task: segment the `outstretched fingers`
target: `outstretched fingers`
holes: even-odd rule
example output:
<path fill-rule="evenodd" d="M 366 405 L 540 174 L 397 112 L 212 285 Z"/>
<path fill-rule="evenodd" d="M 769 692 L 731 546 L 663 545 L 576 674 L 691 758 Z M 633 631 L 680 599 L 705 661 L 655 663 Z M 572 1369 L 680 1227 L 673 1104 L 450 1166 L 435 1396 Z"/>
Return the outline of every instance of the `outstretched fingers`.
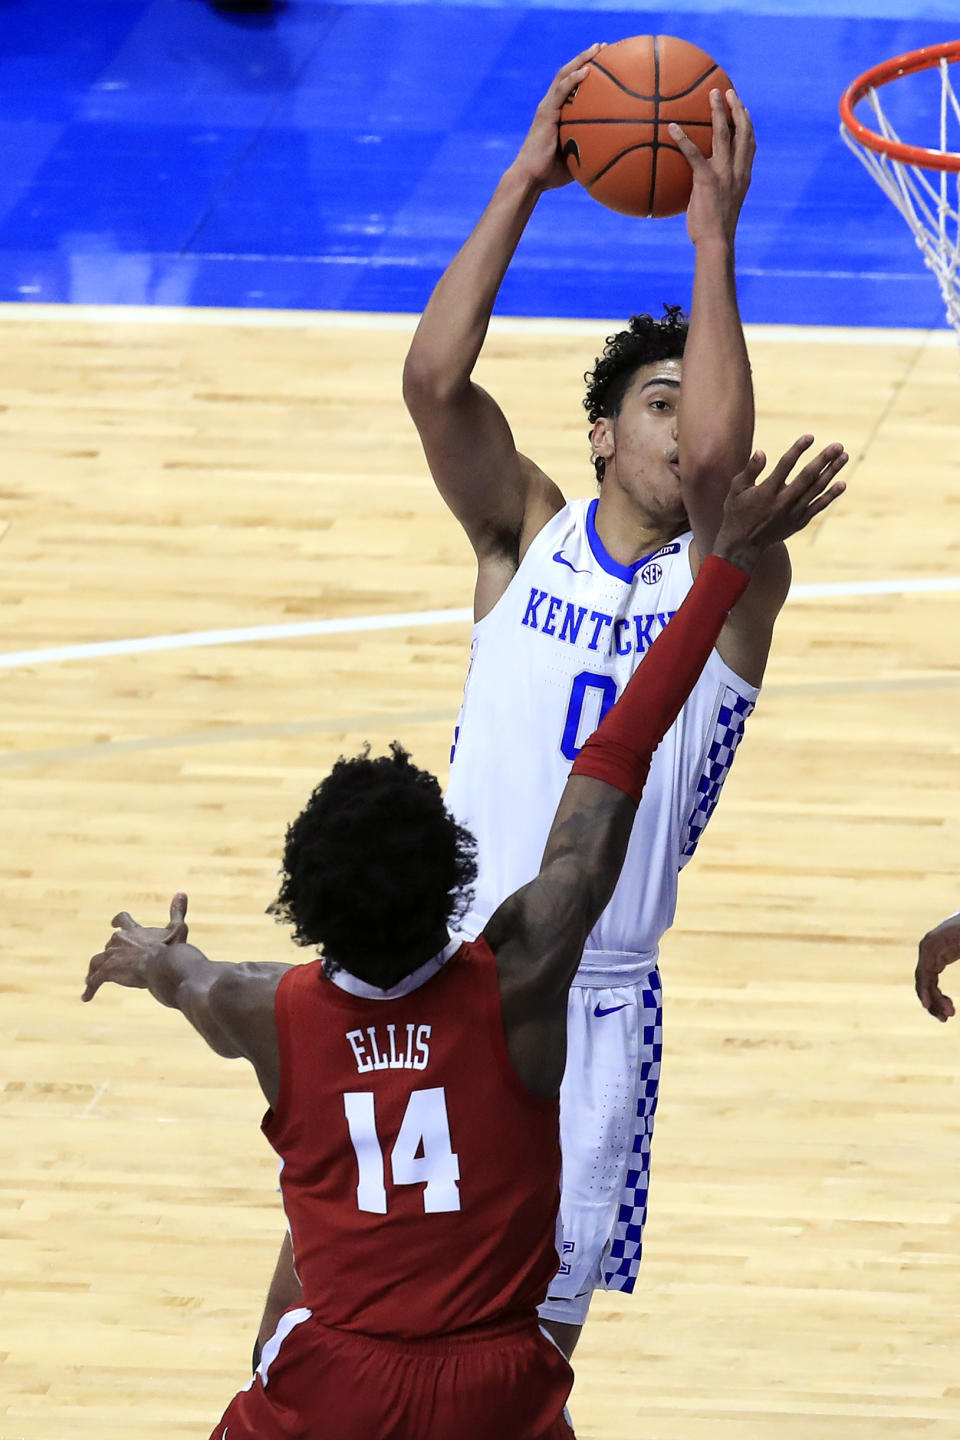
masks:
<path fill-rule="evenodd" d="M 747 107 L 743 103 L 735 89 L 731 86 L 725 93 L 725 97 L 732 121 L 735 129 L 745 134 L 749 133 L 752 137 L 753 130 L 752 123 Z"/>
<path fill-rule="evenodd" d="M 735 161 L 743 163 L 749 170 L 756 148 L 756 141 L 751 116 L 734 89 L 727 89 L 725 98 L 733 126 L 733 149 Z"/>
<path fill-rule="evenodd" d="M 172 898 L 169 910 L 169 923 L 166 929 L 166 939 L 171 943 L 181 943 L 186 940 L 188 932 L 186 921 L 186 916 L 188 905 L 188 898 L 186 894 L 178 891 Z"/>
<path fill-rule="evenodd" d="M 730 494 L 737 495 L 748 489 L 753 488 L 766 463 L 766 454 L 761 450 L 756 450 L 750 457 L 742 470 L 734 477 L 730 487 Z"/>
<path fill-rule="evenodd" d="M 945 1022 L 956 1014 L 953 1000 L 941 990 L 939 984 L 939 977 L 948 960 L 941 963 L 935 954 L 931 954 L 923 941 L 920 947 L 920 956 L 915 974 L 915 983 L 917 995 L 925 1009 L 938 1020 Z"/>
<path fill-rule="evenodd" d="M 723 168 L 729 163 L 732 137 L 730 120 L 723 96 L 718 88 L 713 88 L 709 95 L 712 125 L 712 151 L 711 159 Z"/>
<path fill-rule="evenodd" d="M 923 1006 L 937 1019 L 944 1022 L 956 1015 L 956 1008 L 952 999 L 941 990 L 939 982 L 941 974 L 946 967 L 960 959 L 960 940 L 955 923 L 957 916 L 950 919 L 926 934 L 920 942 L 918 950 L 918 961 L 915 974 L 916 991 Z"/>
<path fill-rule="evenodd" d="M 694 171 L 710 166 L 722 171 L 732 166 L 738 173 L 742 170 L 748 178 L 756 146 L 750 115 L 733 89 L 727 90 L 725 97 L 718 88 L 710 90 L 712 133 L 711 153 L 709 159 L 676 121 L 668 126 L 669 133 Z"/>
<path fill-rule="evenodd" d="M 603 47 L 603 42 L 595 42 L 558 71 L 557 79 L 568 76 L 588 63 Z"/>
<path fill-rule="evenodd" d="M 578 85 L 585 79 L 589 69 L 589 63 L 602 48 L 602 42 L 596 42 L 557 72 L 543 103 L 551 107 L 564 105 Z"/>
<path fill-rule="evenodd" d="M 771 490 L 778 490 L 784 486 L 794 468 L 802 455 L 814 442 L 814 435 L 806 434 L 799 437 L 780 458 L 771 473 L 763 483 Z"/>
<path fill-rule="evenodd" d="M 102 951 L 94 955 L 89 963 L 82 999 L 87 1002 L 92 999 L 103 984 L 110 982 L 129 988 L 142 988 L 147 984 L 144 952 L 137 939 L 122 931 L 113 935 Z"/>
<path fill-rule="evenodd" d="M 797 533 L 841 495 L 846 486 L 835 478 L 848 459 L 842 445 L 829 445 L 804 466 L 794 481 L 789 478 L 802 455 L 813 444 L 813 437 L 808 434 L 799 437 L 775 465 L 769 476 L 758 484 L 754 482 L 765 462 L 762 452 L 756 451 L 731 485 L 724 507 L 724 517 L 717 537 L 718 551 L 749 572 L 764 549 Z"/>
<path fill-rule="evenodd" d="M 798 477 L 783 488 L 793 514 L 802 522 L 797 528 L 802 529 L 814 518 L 828 508 L 846 489 L 845 483 L 834 479 L 848 462 L 849 457 L 842 445 L 835 443 L 828 446 L 803 468 Z"/>
<path fill-rule="evenodd" d="M 700 170 L 708 168 L 709 163 L 699 148 L 689 137 L 679 124 L 673 122 L 668 127 L 669 133 L 688 162 L 695 175 Z"/>
<path fill-rule="evenodd" d="M 841 481 L 834 484 L 831 488 L 808 505 L 805 512 L 802 528 L 836 501 L 846 491 L 846 483 Z"/>
<path fill-rule="evenodd" d="M 93 999 L 98 990 L 108 977 L 105 969 L 108 959 L 105 953 L 101 952 L 91 958 L 88 966 L 88 970 L 85 981 L 85 987 L 81 997 L 83 1002 L 88 1002 Z"/>
<path fill-rule="evenodd" d="M 847 463 L 849 458 L 841 443 L 833 443 L 824 448 L 810 461 L 803 468 L 795 479 L 789 482 L 786 488 L 797 500 L 813 499 L 823 491 L 835 476 Z"/>

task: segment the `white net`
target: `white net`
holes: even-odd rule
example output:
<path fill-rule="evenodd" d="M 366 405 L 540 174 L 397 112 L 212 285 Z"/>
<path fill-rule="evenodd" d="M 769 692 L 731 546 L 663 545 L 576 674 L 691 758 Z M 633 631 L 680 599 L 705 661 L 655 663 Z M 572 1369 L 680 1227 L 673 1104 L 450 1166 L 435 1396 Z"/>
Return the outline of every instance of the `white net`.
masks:
<path fill-rule="evenodd" d="M 842 124 L 841 133 L 848 146 L 858 157 L 908 222 L 927 266 L 936 276 L 949 321 L 960 337 L 960 172 L 933 168 L 903 161 L 867 148 Z M 949 60 L 941 59 L 938 63 L 941 85 L 939 116 L 939 152 L 946 154 L 955 153 L 950 142 L 960 124 L 960 104 L 952 86 Z M 876 132 L 886 140 L 903 143 L 883 109 L 878 91 L 871 88 L 864 98 L 871 104 L 876 122 Z"/>

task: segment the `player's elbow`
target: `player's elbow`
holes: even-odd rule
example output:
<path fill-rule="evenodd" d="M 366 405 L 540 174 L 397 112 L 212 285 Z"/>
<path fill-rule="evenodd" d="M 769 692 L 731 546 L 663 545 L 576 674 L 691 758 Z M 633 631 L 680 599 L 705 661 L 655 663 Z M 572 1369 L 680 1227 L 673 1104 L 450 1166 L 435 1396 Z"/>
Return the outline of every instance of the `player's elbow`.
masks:
<path fill-rule="evenodd" d="M 415 339 L 404 364 L 402 383 L 403 399 L 410 414 L 416 422 L 421 416 L 455 403 L 469 383 L 469 378 L 458 374 L 442 357 Z"/>

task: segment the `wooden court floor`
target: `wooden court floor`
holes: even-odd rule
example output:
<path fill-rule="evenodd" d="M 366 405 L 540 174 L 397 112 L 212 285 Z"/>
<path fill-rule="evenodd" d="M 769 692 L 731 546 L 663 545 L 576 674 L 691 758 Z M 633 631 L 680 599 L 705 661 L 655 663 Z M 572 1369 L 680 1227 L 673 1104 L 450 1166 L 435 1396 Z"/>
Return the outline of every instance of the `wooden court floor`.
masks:
<path fill-rule="evenodd" d="M 463 608 L 471 601 L 471 554 L 432 489 L 398 392 L 407 321 L 311 322 L 311 317 L 45 315 L 21 306 L 1 313 L 0 776 L 3 812 L 3 1168 L 0 1177 L 0 1440 L 192 1440 L 206 1435 L 246 1373 L 256 1321 L 281 1230 L 271 1154 L 256 1129 L 262 1109 L 251 1075 L 209 1054 L 180 1019 L 136 993 L 108 991 L 82 1008 L 80 979 L 116 908 L 160 919 L 175 888 L 190 892 L 195 941 L 219 959 L 289 958 L 297 953 L 267 917 L 284 827 L 338 753 L 399 737 L 442 775 L 463 678 L 469 626 L 461 621 L 87 656 L 68 651 L 87 642 Z M 750 337 L 759 402 L 758 442 L 774 454 L 805 428 L 851 448 L 849 497 L 793 546 L 798 587 L 781 619 L 766 688 L 716 817 L 682 883 L 679 922 L 665 943 L 666 1045 L 645 1264 L 634 1299 L 599 1297 L 579 1352 L 573 1415 L 582 1440 L 959 1440 L 960 1404 L 960 1022 L 938 1027 L 911 994 L 917 936 L 960 903 L 960 470 L 958 354 L 925 336 L 794 335 L 757 331 Z M 590 491 L 580 382 L 609 326 L 501 326 L 491 337 L 480 378 L 506 403 L 520 443 L 573 495 Z M 903 588 L 916 579 L 945 581 L 941 591 Z M 823 596 L 802 589 L 826 582 L 846 589 Z"/>

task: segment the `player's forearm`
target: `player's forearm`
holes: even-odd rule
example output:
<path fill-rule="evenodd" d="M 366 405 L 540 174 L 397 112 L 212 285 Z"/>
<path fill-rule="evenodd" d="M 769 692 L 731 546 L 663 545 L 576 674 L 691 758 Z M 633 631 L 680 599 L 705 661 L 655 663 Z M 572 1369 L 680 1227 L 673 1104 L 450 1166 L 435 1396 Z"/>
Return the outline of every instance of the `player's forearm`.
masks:
<path fill-rule="evenodd" d="M 501 283 L 526 225 L 541 194 L 541 187 L 518 167 L 513 165 L 504 175 L 477 226 L 440 279 L 425 310 L 410 347 L 404 371 L 404 392 L 409 404 L 421 394 L 447 393 L 467 384 L 481 350 Z"/>
<path fill-rule="evenodd" d="M 551 829 L 537 881 L 541 928 L 548 937 L 553 926 L 568 932 L 571 940 L 586 940 L 614 892 L 625 860 L 636 811 L 656 749 L 692 691 L 730 611 L 748 586 L 748 574 L 716 556 L 708 556 L 681 607 L 653 644 L 628 686 L 576 757 Z"/>
<path fill-rule="evenodd" d="M 188 944 L 171 944 L 157 947 L 147 959 L 145 973 L 146 986 L 155 999 L 164 1006 L 179 1010 L 210 1047 L 223 1058 L 238 1058 L 244 1053 L 226 1032 L 211 1001 L 211 993 L 217 981 L 238 968 L 229 963 L 211 961 L 195 947 Z"/>
<path fill-rule="evenodd" d="M 196 992 L 208 990 L 220 973 L 226 968 L 222 963 L 212 962 L 196 947 L 185 944 L 159 944 L 145 956 L 143 973 L 146 987 L 159 1003 L 170 1008 L 181 1009 L 183 1001 L 190 991 Z"/>
<path fill-rule="evenodd" d="M 547 841 L 538 881 L 538 924 L 548 939 L 552 930 L 564 931 L 573 939 L 585 940 L 613 894 L 625 858 L 634 818 L 655 750 L 685 703 L 713 648 L 729 612 L 749 582 L 749 574 L 715 555 L 707 558 L 683 604 L 655 642 L 618 701 L 584 745 L 574 763 Z M 567 947 L 572 955 L 577 948 L 573 942 Z"/>
<path fill-rule="evenodd" d="M 586 773 L 570 774 L 547 840 L 537 885 L 545 887 L 539 903 L 545 917 L 540 928 L 555 926 L 573 941 L 575 929 L 581 932 L 570 948 L 578 952 L 611 898 L 624 862 L 637 808 L 637 800 L 623 788 Z"/>
<path fill-rule="evenodd" d="M 702 239 L 697 246 L 689 333 L 683 357 L 683 383 L 678 434 L 682 492 L 702 554 L 707 552 L 718 529 L 730 480 L 741 470 L 751 451 L 754 423 L 754 401 L 751 371 L 737 302 L 733 239 L 719 236 Z"/>
<path fill-rule="evenodd" d="M 713 554 L 706 558 L 688 595 L 632 677 L 624 693 L 580 751 L 570 775 L 590 776 L 617 787 L 639 803 L 653 753 L 675 720 L 698 679 L 729 614 L 749 583 L 748 572 Z"/>

